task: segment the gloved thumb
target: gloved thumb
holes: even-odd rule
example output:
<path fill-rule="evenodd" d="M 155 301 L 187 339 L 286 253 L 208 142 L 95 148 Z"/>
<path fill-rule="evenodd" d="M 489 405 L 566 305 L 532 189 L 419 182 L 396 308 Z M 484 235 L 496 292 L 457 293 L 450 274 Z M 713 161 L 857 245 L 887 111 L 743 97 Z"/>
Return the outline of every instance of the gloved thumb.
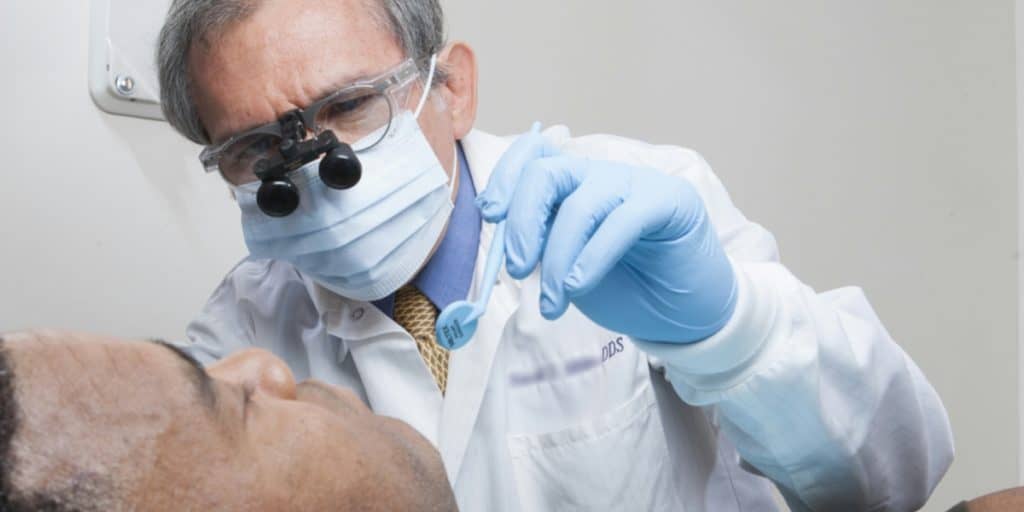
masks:
<path fill-rule="evenodd" d="M 521 175 L 530 162 L 540 158 L 555 156 L 559 153 L 558 149 L 541 134 L 541 122 L 536 122 L 528 133 L 521 135 L 500 158 L 492 173 L 485 190 L 479 194 L 476 200 L 476 205 L 481 211 L 483 217 L 487 222 L 496 223 L 505 219 L 509 205 L 513 197 Z"/>

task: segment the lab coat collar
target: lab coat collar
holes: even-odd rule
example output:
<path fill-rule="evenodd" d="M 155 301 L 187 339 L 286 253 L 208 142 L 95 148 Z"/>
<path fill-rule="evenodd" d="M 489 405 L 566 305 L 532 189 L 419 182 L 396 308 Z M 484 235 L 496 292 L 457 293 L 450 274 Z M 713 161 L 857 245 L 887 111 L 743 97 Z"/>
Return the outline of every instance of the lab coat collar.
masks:
<path fill-rule="evenodd" d="M 305 283 L 315 306 L 320 314 L 328 334 L 341 340 L 337 363 L 342 364 L 346 358 L 351 356 L 358 371 L 370 406 L 375 413 L 405 421 L 436 446 L 438 442 L 438 431 L 442 398 L 428 369 L 423 362 L 414 341 L 401 327 L 370 303 L 345 299 L 307 277 Z"/>
<path fill-rule="evenodd" d="M 469 168 L 470 173 L 478 193 L 482 192 L 488 183 L 493 170 L 501 156 L 507 150 L 511 143 L 508 139 L 496 136 L 477 130 L 472 130 L 462 141 L 462 146 Z"/>
<path fill-rule="evenodd" d="M 339 336 L 347 347 L 358 372 L 370 406 L 376 414 L 400 419 L 411 425 L 433 444 L 438 447 L 443 398 L 413 339 L 391 319 L 370 303 L 348 303 L 349 313 L 344 324 L 364 327 L 360 336 L 344 336 L 359 331 L 358 327 L 338 329 Z"/>
<path fill-rule="evenodd" d="M 483 192 L 499 160 L 518 136 L 501 137 L 477 130 L 472 130 L 462 141 L 462 147 L 469 165 L 469 169 L 478 193 Z M 561 125 L 555 125 L 543 131 L 543 135 L 547 141 L 557 147 L 564 147 L 571 137 L 568 127 Z"/>

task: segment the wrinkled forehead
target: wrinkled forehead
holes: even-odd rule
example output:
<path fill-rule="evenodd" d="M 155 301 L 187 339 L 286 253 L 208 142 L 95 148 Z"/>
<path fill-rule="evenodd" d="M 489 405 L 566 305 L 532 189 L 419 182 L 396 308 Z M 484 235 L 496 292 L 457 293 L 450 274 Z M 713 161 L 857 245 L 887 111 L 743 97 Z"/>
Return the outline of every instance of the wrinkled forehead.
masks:
<path fill-rule="evenodd" d="M 87 468 L 96 464 L 103 468 L 125 468 L 130 473 L 137 464 L 149 464 L 154 452 L 153 439 L 183 422 L 200 425 L 202 416 L 184 364 L 165 348 L 147 341 L 124 341 L 101 336 L 51 331 L 4 335 L 6 352 L 13 369 L 19 423 L 13 442 L 21 471 L 21 484 L 30 487 L 53 478 L 68 477 L 61 472 Z"/>
<path fill-rule="evenodd" d="M 219 141 L 246 129 L 270 122 L 292 109 L 304 107 L 331 91 L 355 80 L 378 74 L 401 62 L 403 54 L 376 0 L 281 0 L 264 2 L 247 18 L 228 26 L 192 47 L 189 57 L 189 68 L 193 79 L 192 89 L 201 119 L 212 140 Z"/>
<path fill-rule="evenodd" d="M 14 369 L 17 398 L 28 419 L 47 420 L 59 415 L 64 421 L 111 417 L 123 411 L 146 411 L 152 409 L 166 409 L 170 406 L 184 405 L 195 396 L 187 367 L 165 348 L 146 341 L 128 341 L 102 336 L 53 331 L 37 332 L 5 335 L 5 345 Z"/>

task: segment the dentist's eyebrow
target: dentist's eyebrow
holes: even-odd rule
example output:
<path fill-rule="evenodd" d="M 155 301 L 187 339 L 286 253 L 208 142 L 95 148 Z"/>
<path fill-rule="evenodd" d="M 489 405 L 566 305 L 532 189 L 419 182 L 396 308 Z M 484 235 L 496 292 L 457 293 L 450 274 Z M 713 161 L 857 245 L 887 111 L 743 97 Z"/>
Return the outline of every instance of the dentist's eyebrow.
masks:
<path fill-rule="evenodd" d="M 311 104 L 321 101 L 329 96 L 357 83 L 366 81 L 375 76 L 368 73 L 362 73 L 343 77 L 342 79 L 332 83 L 332 85 L 324 89 L 319 90 L 310 103 L 301 107 L 304 110 L 308 109 Z M 244 135 L 267 126 L 272 126 L 278 124 L 278 119 L 267 122 L 261 122 L 230 133 L 225 136 L 215 138 L 211 137 L 211 145 L 216 146 L 224 143 L 230 139 Z"/>
<path fill-rule="evenodd" d="M 315 103 L 324 99 L 329 96 L 358 83 L 367 81 L 377 76 L 367 72 L 359 72 L 344 76 L 337 80 L 331 82 L 328 87 L 319 89 L 312 102 Z"/>
<path fill-rule="evenodd" d="M 188 379 L 193 383 L 196 388 L 201 400 L 208 409 L 213 413 L 216 402 L 216 395 L 211 378 L 199 362 L 192 356 L 179 347 L 159 339 L 152 339 L 151 342 L 157 345 L 164 347 L 185 363 Z"/>

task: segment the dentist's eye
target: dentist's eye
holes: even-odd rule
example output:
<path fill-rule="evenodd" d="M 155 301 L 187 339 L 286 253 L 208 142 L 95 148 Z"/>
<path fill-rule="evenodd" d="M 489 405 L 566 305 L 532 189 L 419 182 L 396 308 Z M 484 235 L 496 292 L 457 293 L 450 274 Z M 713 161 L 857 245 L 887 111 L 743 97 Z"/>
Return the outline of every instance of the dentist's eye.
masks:
<path fill-rule="evenodd" d="M 343 96 L 323 106 L 316 116 L 316 125 L 318 132 L 331 131 L 342 141 L 351 144 L 356 151 L 364 149 L 356 146 L 359 141 L 371 145 L 377 141 L 363 141 L 366 137 L 388 126 L 391 119 L 391 106 L 387 97 L 382 93 L 371 90 L 367 90 Z"/>
<path fill-rule="evenodd" d="M 338 125 L 358 120 L 359 116 L 366 110 L 368 106 L 373 100 L 372 96 L 367 95 L 348 99 L 335 102 L 329 105 L 324 106 L 318 116 L 318 121 L 330 125 Z"/>

